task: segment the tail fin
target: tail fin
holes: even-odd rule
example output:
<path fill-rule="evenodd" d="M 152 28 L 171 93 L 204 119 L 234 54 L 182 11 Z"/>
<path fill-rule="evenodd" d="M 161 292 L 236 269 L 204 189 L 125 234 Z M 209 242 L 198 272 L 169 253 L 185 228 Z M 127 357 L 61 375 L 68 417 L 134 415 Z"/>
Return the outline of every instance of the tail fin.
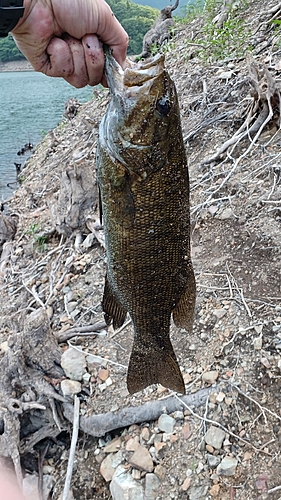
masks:
<path fill-rule="evenodd" d="M 185 395 L 185 388 L 183 379 L 171 344 L 169 338 L 165 343 L 165 348 L 163 349 L 154 342 L 148 345 L 144 345 L 137 337 L 134 342 L 130 359 L 127 377 L 127 386 L 130 394 L 140 391 L 152 384 L 159 383 L 166 387 L 176 391 Z"/>

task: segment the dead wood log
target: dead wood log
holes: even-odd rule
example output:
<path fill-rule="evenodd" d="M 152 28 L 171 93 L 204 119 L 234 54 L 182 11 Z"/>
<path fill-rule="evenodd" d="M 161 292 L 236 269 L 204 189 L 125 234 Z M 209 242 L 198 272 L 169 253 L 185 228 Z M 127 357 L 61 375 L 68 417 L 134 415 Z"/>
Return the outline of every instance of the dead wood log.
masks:
<path fill-rule="evenodd" d="M 170 39 L 171 35 L 171 29 L 175 24 L 172 16 L 172 12 L 177 8 L 179 4 L 179 0 L 177 0 L 173 6 L 167 6 L 160 11 L 160 13 L 152 27 L 144 36 L 142 53 L 138 57 L 144 58 L 149 57 L 151 53 L 150 49 L 152 45 L 157 44 L 162 45 L 166 41 Z"/>
<path fill-rule="evenodd" d="M 98 192 L 93 169 L 85 161 L 85 164 L 79 165 L 69 166 L 62 174 L 59 194 L 57 203 L 55 203 L 50 207 L 52 220 L 54 226 L 59 234 L 63 234 L 69 237 L 76 231 L 87 232 L 86 223 L 87 216 L 96 210 L 98 203 Z"/>
<path fill-rule="evenodd" d="M 93 415 L 89 417 L 81 416 L 79 424 L 81 430 L 85 433 L 96 437 L 100 437 L 113 430 L 129 426 L 133 424 L 157 420 L 163 412 L 171 413 L 178 410 L 184 410 L 186 405 L 196 407 L 204 405 L 211 391 L 215 390 L 210 387 L 189 395 L 183 396 L 179 399 L 173 396 L 166 399 L 162 399 L 157 401 L 150 401 L 138 407 L 128 407 L 116 412 L 110 412 L 103 414 Z M 73 405 L 66 403 L 63 406 L 64 415 L 71 423 L 73 419 Z"/>

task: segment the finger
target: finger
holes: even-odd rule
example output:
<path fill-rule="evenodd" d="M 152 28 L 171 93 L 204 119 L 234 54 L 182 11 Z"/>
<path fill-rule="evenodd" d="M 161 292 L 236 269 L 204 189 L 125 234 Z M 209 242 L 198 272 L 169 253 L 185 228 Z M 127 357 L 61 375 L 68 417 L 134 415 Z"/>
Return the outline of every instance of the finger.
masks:
<path fill-rule="evenodd" d="M 45 65 L 39 70 L 48 76 L 68 78 L 73 74 L 74 70 L 74 66 L 73 62 L 72 55 L 69 45 L 62 38 L 53 37 L 47 47 L 46 52 L 49 59 L 45 63 Z"/>
<path fill-rule="evenodd" d="M 101 82 L 103 76 L 104 66 L 104 56 L 103 45 L 95 35 L 85 35 L 82 39 L 82 43 L 83 45 L 86 65 L 87 69 L 89 85 L 94 86 Z"/>
<path fill-rule="evenodd" d="M 84 53 L 84 48 L 80 40 L 78 40 L 70 36 L 65 34 L 63 35 L 63 39 L 67 44 L 70 50 L 72 58 L 73 66 L 73 73 L 70 75 L 64 76 L 65 80 L 72 85 L 78 88 L 81 88 L 89 84 L 89 79 L 86 64 Z"/>

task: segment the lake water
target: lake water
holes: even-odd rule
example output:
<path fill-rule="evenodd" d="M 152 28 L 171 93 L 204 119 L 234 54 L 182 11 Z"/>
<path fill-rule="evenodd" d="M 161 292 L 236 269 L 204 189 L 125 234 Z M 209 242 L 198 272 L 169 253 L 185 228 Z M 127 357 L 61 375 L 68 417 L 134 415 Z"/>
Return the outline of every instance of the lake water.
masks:
<path fill-rule="evenodd" d="M 47 77 L 41 73 L 31 72 L 7 72 L 0 74 L 0 201 L 9 197 L 17 187 L 16 169 L 14 163 L 24 164 L 29 155 L 18 156 L 17 152 L 22 149 L 25 144 L 30 142 L 34 145 L 41 141 L 45 133 L 55 127 L 61 121 L 64 110 L 64 104 L 71 97 L 77 98 L 81 102 L 85 102 L 91 99 L 93 90 L 89 86 L 82 89 L 76 89 L 61 79 Z"/>

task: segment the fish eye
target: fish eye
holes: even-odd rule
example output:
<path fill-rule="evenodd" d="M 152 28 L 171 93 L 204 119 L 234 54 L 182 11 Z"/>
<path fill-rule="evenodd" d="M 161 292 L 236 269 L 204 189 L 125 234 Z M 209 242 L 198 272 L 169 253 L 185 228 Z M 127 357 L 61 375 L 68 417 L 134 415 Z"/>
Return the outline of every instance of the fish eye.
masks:
<path fill-rule="evenodd" d="M 169 99 L 166 97 L 164 96 L 159 99 L 158 100 L 156 104 L 156 109 L 161 115 L 166 116 L 168 115 L 171 109 L 171 105 Z"/>

